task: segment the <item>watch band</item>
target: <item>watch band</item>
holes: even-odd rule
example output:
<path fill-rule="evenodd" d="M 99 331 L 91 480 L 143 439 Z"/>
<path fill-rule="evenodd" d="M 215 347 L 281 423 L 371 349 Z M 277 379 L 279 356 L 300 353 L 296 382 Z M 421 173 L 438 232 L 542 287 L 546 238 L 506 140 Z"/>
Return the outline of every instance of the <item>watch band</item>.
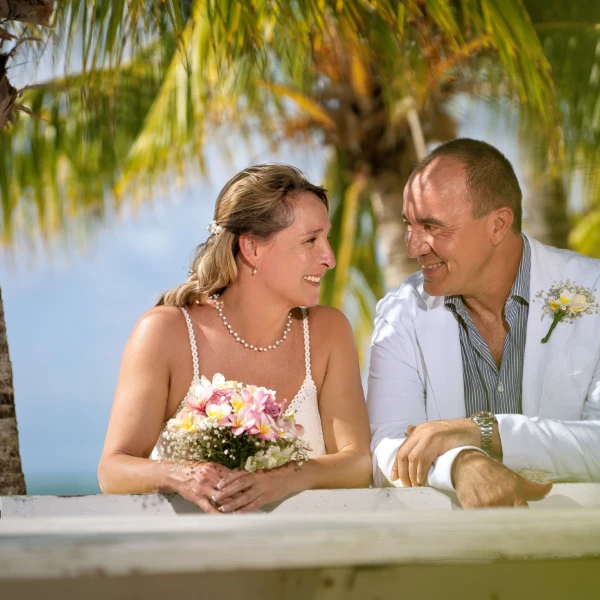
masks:
<path fill-rule="evenodd" d="M 491 451 L 493 434 L 493 424 L 498 421 L 493 414 L 488 412 L 479 412 L 472 415 L 471 418 L 479 427 L 481 436 L 481 449 L 490 455 Z"/>

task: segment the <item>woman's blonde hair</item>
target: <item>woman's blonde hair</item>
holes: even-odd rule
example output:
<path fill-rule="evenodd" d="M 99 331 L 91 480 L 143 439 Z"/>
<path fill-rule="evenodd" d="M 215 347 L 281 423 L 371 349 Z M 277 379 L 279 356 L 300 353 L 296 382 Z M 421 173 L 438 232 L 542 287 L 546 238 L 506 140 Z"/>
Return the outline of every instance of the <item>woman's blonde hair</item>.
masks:
<path fill-rule="evenodd" d="M 212 233 L 205 243 L 199 245 L 194 251 L 188 280 L 163 294 L 156 305 L 187 306 L 196 303 L 204 305 L 212 294 L 221 292 L 236 280 L 238 273 L 236 258 L 239 252 L 239 236 L 246 233 L 267 242 L 273 235 L 291 225 L 294 219 L 291 200 L 300 193 L 309 192 L 318 197 L 329 211 L 329 198 L 325 188 L 311 184 L 299 169 L 285 164 L 265 164 L 250 167 L 238 173 L 223 187 L 215 203 L 214 223 L 222 229 L 217 233 Z"/>

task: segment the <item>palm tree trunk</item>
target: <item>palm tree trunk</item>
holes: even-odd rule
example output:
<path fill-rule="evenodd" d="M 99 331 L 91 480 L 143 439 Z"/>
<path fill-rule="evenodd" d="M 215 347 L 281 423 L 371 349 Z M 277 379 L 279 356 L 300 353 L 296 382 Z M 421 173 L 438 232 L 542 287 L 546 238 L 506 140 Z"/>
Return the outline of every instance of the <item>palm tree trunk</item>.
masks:
<path fill-rule="evenodd" d="M 15 407 L 14 402 L 14 395 L 11 360 L 10 361 L 2 298 L 0 289 L 0 495 L 22 495 L 26 494 L 25 482 L 21 464 Z"/>
<path fill-rule="evenodd" d="M 10 34 L 1 26 L 4 21 L 19 21 L 31 24 L 48 26 L 53 12 L 53 0 L 0 0 L 0 49 L 6 40 L 13 40 L 14 36 Z M 14 121 L 16 111 L 19 107 L 17 102 L 19 91 L 12 86 L 8 80 L 6 67 L 8 62 L 13 56 L 13 49 L 7 53 L 0 53 L 0 130 Z"/>
<path fill-rule="evenodd" d="M 564 183 L 560 175 L 550 175 L 542 174 L 532 179 L 530 184 L 531 194 L 525 200 L 525 208 L 524 229 L 535 238 L 545 244 L 561 248 L 568 248 L 568 237 L 571 227 L 567 213 L 567 198 Z"/>
<path fill-rule="evenodd" d="M 377 234 L 384 259 L 383 270 L 385 287 L 388 291 L 397 287 L 410 274 L 419 269 L 417 261 L 408 257 L 405 239 L 405 228 L 402 217 L 403 191 L 415 162 L 403 160 L 399 158 L 397 171 L 387 171 L 379 173 L 371 177 L 370 185 L 372 192 L 372 203 L 377 222 Z"/>
<path fill-rule="evenodd" d="M 33 24 L 48 26 L 53 12 L 53 0 L 0 0 L 0 19 L 20 21 Z"/>

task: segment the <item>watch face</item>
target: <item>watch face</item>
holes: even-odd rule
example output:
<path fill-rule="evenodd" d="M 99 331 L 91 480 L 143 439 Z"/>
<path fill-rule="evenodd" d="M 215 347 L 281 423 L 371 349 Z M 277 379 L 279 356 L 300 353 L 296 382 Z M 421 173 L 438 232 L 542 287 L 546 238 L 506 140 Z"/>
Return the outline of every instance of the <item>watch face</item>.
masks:
<path fill-rule="evenodd" d="M 486 411 L 482 411 L 475 413 L 472 415 L 472 419 L 478 422 L 481 421 L 485 422 L 486 421 L 496 422 L 496 418 L 494 414 L 490 412 Z"/>

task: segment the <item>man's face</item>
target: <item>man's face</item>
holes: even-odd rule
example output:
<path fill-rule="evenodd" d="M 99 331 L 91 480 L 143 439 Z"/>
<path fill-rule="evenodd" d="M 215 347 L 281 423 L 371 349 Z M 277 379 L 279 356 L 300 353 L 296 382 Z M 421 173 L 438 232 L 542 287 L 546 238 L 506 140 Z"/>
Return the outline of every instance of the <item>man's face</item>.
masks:
<path fill-rule="evenodd" d="M 482 291 L 483 274 L 493 248 L 490 239 L 490 220 L 489 215 L 476 220 L 472 219 L 472 205 L 469 201 L 464 170 L 461 164 L 450 158 L 441 157 L 437 159 L 408 182 L 404 190 L 403 217 L 407 227 L 406 240 L 409 257 L 418 258 L 424 278 L 424 291 L 431 296 L 465 295 L 476 295 Z"/>

